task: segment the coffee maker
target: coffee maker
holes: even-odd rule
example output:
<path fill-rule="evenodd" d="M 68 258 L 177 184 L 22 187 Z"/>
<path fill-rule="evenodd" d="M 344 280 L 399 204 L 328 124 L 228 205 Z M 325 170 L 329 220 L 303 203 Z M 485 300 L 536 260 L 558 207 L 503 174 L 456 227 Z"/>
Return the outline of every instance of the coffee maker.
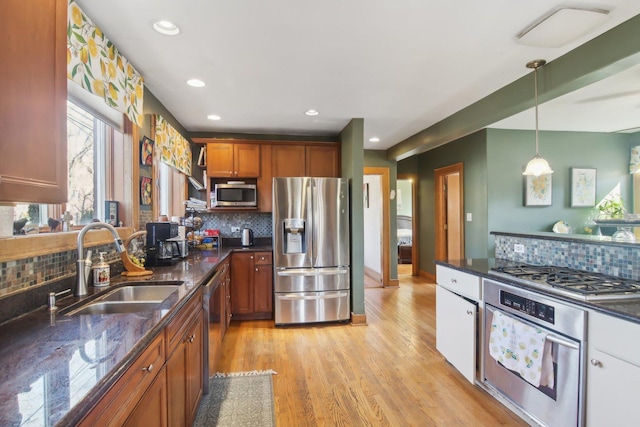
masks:
<path fill-rule="evenodd" d="M 181 256 L 179 245 L 175 238 L 178 236 L 179 224 L 174 222 L 148 222 L 146 226 L 147 235 L 146 240 L 146 254 L 145 267 L 154 266 L 168 266 L 173 265 L 179 261 Z"/>

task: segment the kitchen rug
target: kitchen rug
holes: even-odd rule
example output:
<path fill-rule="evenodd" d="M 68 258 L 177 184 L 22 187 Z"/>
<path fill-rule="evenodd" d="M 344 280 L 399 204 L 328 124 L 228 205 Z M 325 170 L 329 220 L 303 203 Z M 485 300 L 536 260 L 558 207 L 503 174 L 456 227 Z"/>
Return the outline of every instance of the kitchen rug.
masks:
<path fill-rule="evenodd" d="M 272 375 L 277 372 L 270 370 L 265 371 L 256 371 L 229 373 L 216 373 L 210 380 L 210 393 L 202 398 L 193 427 L 211 427 L 215 426 L 226 427 L 272 427 L 276 426 L 272 379 Z"/>

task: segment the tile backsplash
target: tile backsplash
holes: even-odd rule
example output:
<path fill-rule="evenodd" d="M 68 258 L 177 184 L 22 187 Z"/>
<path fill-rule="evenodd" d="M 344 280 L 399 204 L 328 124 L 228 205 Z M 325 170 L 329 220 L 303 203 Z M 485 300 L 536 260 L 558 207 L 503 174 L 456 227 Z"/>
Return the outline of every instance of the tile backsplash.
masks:
<path fill-rule="evenodd" d="M 495 257 L 529 264 L 544 265 L 551 265 L 601 273 L 613 276 L 636 280 L 640 280 L 640 245 L 634 244 L 617 244 L 609 242 L 600 242 L 568 238 L 564 240 L 556 238 L 552 239 L 538 238 L 534 236 L 521 235 L 501 235 L 497 233 L 492 234 L 496 234 L 495 241 Z M 513 248 L 516 243 L 524 246 L 524 253 L 516 253 Z"/>
<path fill-rule="evenodd" d="M 238 227 L 241 229 L 246 227 L 252 229 L 255 237 L 272 237 L 272 213 L 259 213 L 231 212 L 227 213 L 223 212 L 210 213 L 198 214 L 203 220 L 203 225 L 202 229 L 218 229 L 223 237 L 241 237 L 241 232 L 231 232 L 231 227 Z"/>

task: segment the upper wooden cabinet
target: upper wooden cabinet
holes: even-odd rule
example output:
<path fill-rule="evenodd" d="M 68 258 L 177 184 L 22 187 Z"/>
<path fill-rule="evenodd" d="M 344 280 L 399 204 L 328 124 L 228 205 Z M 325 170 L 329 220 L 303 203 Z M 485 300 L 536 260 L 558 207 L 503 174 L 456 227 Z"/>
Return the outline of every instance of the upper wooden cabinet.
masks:
<path fill-rule="evenodd" d="M 255 144 L 233 143 L 207 143 L 207 176 L 212 178 L 217 177 L 250 178 L 256 178 L 260 176 L 260 145 Z"/>
<path fill-rule="evenodd" d="M 0 28 L 0 50 L 3 64 L 0 68 L 0 144 L 2 151 L 0 158 L 0 202 L 21 202 L 62 203 L 67 201 L 66 99 L 67 80 L 66 73 L 66 48 L 67 0 L 43 0 L 35 2 L 26 2 L 18 0 L 3 0 L 0 4 L 0 16 L 5 17 Z"/>
<path fill-rule="evenodd" d="M 272 177 L 295 177 L 306 176 L 305 171 L 305 145 L 272 145 Z"/>
<path fill-rule="evenodd" d="M 340 147 L 336 145 L 309 145 L 305 147 L 305 168 L 306 176 L 317 177 L 340 177 Z"/>

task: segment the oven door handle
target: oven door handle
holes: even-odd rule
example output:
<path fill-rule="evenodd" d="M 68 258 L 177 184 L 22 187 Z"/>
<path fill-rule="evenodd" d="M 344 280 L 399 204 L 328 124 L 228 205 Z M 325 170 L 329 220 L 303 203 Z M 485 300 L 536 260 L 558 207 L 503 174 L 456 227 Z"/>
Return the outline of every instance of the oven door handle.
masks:
<path fill-rule="evenodd" d="M 565 346 L 576 350 L 579 350 L 579 345 L 575 343 L 558 337 L 550 334 L 545 338 L 550 342 Z"/>

